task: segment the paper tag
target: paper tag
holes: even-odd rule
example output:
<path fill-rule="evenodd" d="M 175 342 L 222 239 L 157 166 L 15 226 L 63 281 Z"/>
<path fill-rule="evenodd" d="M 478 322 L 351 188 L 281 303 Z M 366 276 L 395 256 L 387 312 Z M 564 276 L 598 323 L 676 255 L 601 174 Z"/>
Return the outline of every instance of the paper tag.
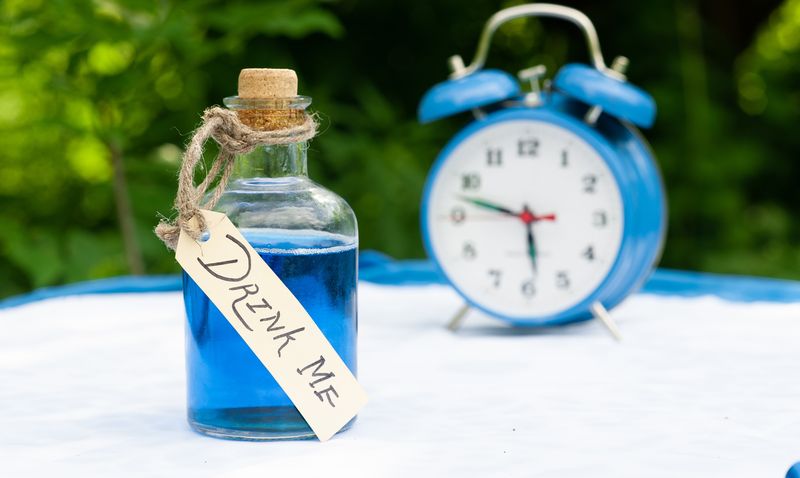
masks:
<path fill-rule="evenodd" d="M 299 301 L 245 239 L 225 214 L 202 210 L 210 236 L 206 242 L 197 242 L 181 230 L 175 259 L 218 308 L 279 384 L 321 441 L 326 441 L 341 429 L 367 401 L 366 393 Z"/>

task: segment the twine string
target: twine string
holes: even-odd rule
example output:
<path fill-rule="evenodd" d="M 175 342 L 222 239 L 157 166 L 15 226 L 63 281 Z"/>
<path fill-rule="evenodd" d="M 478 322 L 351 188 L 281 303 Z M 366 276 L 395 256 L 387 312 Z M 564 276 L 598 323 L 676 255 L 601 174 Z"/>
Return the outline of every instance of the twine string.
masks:
<path fill-rule="evenodd" d="M 184 153 L 178 179 L 178 187 L 174 207 L 178 217 L 173 221 L 164 219 L 155 227 L 155 233 L 169 249 L 176 249 L 181 230 L 198 241 L 207 228 L 200 209 L 212 209 L 222 196 L 233 168 L 236 156 L 246 154 L 260 145 L 279 145 L 311 140 L 317 133 L 317 121 L 307 113 L 302 124 L 268 131 L 255 130 L 240 122 L 237 113 L 217 106 L 204 110 L 202 124 L 196 129 Z M 211 137 L 220 145 L 220 150 L 205 177 L 197 186 L 194 181 L 195 170 L 202 158 L 205 144 Z M 218 177 L 217 186 L 202 205 L 200 205 L 208 189 Z"/>

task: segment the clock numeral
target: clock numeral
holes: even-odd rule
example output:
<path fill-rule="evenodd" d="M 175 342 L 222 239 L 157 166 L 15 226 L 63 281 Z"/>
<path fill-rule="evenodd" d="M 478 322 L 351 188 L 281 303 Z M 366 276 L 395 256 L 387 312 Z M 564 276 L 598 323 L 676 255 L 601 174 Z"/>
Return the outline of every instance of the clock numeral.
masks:
<path fill-rule="evenodd" d="M 582 253 L 581 255 L 587 259 L 585 260 L 592 261 L 595 259 L 595 253 L 593 245 L 589 245 Z"/>
<path fill-rule="evenodd" d="M 607 214 L 603 211 L 595 211 L 593 214 L 593 225 L 596 227 L 601 228 L 606 226 L 608 222 Z"/>
<path fill-rule="evenodd" d="M 491 269 L 487 272 L 492 278 L 492 284 L 494 288 L 499 288 L 501 283 L 502 271 L 498 269 Z"/>
<path fill-rule="evenodd" d="M 595 188 L 598 180 L 597 176 L 591 174 L 587 174 L 582 178 L 583 188 L 583 192 L 592 194 L 595 193 Z"/>
<path fill-rule="evenodd" d="M 463 190 L 476 190 L 480 188 L 481 181 L 480 176 L 476 173 L 469 173 L 461 175 L 461 185 Z"/>
<path fill-rule="evenodd" d="M 559 271 L 556 275 L 556 287 L 560 289 L 569 289 L 571 282 L 568 273 L 565 271 Z"/>
<path fill-rule="evenodd" d="M 518 155 L 522 157 L 523 156 L 538 156 L 539 141 L 536 139 L 519 139 L 518 142 Z"/>
<path fill-rule="evenodd" d="M 534 296 L 536 292 L 535 286 L 533 280 L 527 280 L 522 283 L 521 288 L 521 292 L 524 297 L 530 298 Z"/>
<path fill-rule="evenodd" d="M 465 219 L 466 215 L 465 211 L 463 207 L 457 206 L 452 209 L 450 215 L 451 220 L 456 224 L 462 223 Z"/>
<path fill-rule="evenodd" d="M 486 153 L 487 161 L 487 166 L 502 166 L 502 150 L 498 148 L 489 148 Z"/>
<path fill-rule="evenodd" d="M 567 150 L 562 150 L 561 157 L 561 167 L 567 167 L 569 163 L 568 160 L 568 154 Z"/>
<path fill-rule="evenodd" d="M 462 250 L 462 256 L 467 260 L 474 260 L 477 255 L 477 251 L 472 243 L 466 242 L 468 243 L 464 243 Z"/>

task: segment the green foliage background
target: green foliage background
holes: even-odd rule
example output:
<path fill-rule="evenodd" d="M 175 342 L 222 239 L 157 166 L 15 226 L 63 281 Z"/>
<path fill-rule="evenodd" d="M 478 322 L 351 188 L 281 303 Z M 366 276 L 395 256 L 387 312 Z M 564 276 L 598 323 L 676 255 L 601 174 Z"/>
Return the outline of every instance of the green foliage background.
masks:
<path fill-rule="evenodd" d="M 291 67 L 298 71 L 302 93 L 314 97 L 314 108 L 323 114 L 325 132 L 313 143 L 309 164 L 311 176 L 348 199 L 359 217 L 362 246 L 400 257 L 421 257 L 417 209 L 426 172 L 442 144 L 468 120 L 467 116 L 423 126 L 415 122 L 416 103 L 427 88 L 447 77 L 446 58 L 457 52 L 470 59 L 483 24 L 494 11 L 517 2 L 432 0 L 323 2 L 315 0 L 240 1 L 186 0 L 5 0 L 0 7 L 0 297 L 48 285 L 121 274 L 176 272 L 177 265 L 151 232 L 159 213 L 169 214 L 181 149 L 205 108 L 234 93 L 239 68 L 251 66 Z M 676 268 L 800 278 L 800 229 L 796 220 L 800 103 L 800 0 L 737 2 L 670 0 L 569 2 L 595 21 L 607 59 L 621 53 L 632 59 L 628 79 L 654 94 L 660 109 L 656 127 L 646 133 L 663 168 L 670 204 L 670 231 L 662 265 Z M 566 61 L 587 61 L 579 33 L 557 22 L 519 20 L 501 29 L 491 53 L 491 65 L 513 71 L 542 62 L 553 72 Z"/>

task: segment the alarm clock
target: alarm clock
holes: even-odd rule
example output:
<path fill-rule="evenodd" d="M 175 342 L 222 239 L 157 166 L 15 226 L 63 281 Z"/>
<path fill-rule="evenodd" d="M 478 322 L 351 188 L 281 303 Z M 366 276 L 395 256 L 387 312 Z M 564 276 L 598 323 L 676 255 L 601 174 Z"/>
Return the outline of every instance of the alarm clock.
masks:
<path fill-rule="evenodd" d="M 571 8 L 547 4 L 528 4 L 505 9 L 492 16 L 484 28 L 475 57 L 467 67 L 459 56 L 450 58 L 451 78 L 431 88 L 422 98 L 417 115 L 422 124 L 469 111 L 476 119 L 454 136 L 439 154 L 427 178 L 421 206 L 421 226 L 425 250 L 447 280 L 467 303 L 456 318 L 457 322 L 470 307 L 517 326 L 550 326 L 571 323 L 599 317 L 618 335 L 607 311 L 637 289 L 656 266 L 664 240 L 667 210 L 661 177 L 651 150 L 636 127 L 651 127 L 657 110 L 652 96 L 626 81 L 624 74 L 628 61 L 623 57 L 616 58 L 610 67 L 605 64 L 593 24 L 583 13 Z M 553 17 L 570 21 L 581 29 L 588 45 L 592 65 L 570 64 L 563 66 L 545 88 L 538 87 L 545 68 L 539 65 L 519 72 L 519 79 L 530 83 L 530 92 L 523 92 L 519 82 L 507 72 L 483 68 L 493 34 L 501 24 L 513 19 L 531 16 Z"/>

